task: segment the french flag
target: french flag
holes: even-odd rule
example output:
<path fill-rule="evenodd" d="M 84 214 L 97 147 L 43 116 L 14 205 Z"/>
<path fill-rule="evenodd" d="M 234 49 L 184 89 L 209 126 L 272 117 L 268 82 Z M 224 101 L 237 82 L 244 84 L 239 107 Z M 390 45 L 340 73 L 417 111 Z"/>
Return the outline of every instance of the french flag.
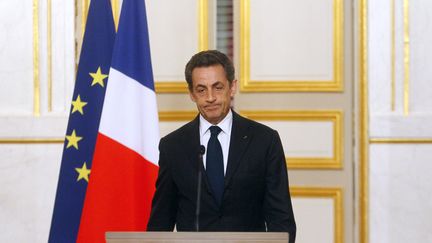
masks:
<path fill-rule="evenodd" d="M 111 65 L 96 143 L 89 182 L 86 194 L 78 233 L 77 242 L 104 242 L 105 232 L 110 231 L 144 231 L 149 217 L 158 169 L 157 163 L 159 135 L 157 107 L 150 54 L 150 50 L 145 5 L 144 0 L 123 0 L 119 25 L 115 40 Z"/>

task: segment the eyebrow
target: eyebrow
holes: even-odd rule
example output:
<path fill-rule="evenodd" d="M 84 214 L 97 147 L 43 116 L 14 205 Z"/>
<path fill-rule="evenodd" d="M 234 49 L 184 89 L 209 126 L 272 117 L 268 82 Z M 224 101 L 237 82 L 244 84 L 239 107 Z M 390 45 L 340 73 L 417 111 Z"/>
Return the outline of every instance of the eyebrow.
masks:
<path fill-rule="evenodd" d="M 213 87 L 214 87 L 220 84 L 223 85 L 225 85 L 220 81 L 215 82 L 212 86 Z"/>
<path fill-rule="evenodd" d="M 223 85 L 224 85 L 223 82 L 219 81 L 216 81 L 215 83 L 210 86 L 214 87 L 220 84 Z M 198 84 L 194 87 L 197 88 L 201 88 L 199 87 L 207 88 L 207 86 L 202 84 Z"/>

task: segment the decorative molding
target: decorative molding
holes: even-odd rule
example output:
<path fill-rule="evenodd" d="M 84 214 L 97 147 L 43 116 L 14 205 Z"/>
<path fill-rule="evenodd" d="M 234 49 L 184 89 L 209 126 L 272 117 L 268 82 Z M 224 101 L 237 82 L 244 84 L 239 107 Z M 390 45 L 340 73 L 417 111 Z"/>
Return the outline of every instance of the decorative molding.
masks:
<path fill-rule="evenodd" d="M 120 15 L 119 17 L 120 12 L 119 7 L 119 0 L 111 0 L 112 9 L 114 21 L 116 31 L 117 31 L 119 22 L 119 19 Z"/>
<path fill-rule="evenodd" d="M 404 114 L 406 117 L 409 113 L 409 100 L 410 78 L 410 44 L 409 23 L 409 0 L 403 0 L 403 14 L 404 36 Z"/>
<path fill-rule="evenodd" d="M 89 8 L 90 0 L 82 0 L 82 20 L 81 24 L 82 32 L 81 40 L 84 36 L 84 35 L 86 24 L 87 16 Z M 82 45 L 82 40 L 81 43 Z"/>
<path fill-rule="evenodd" d="M 39 66 L 39 0 L 33 0 L 33 84 L 34 88 L 33 101 L 33 115 L 37 117 L 41 116 L 40 115 L 40 89 Z"/>
<path fill-rule="evenodd" d="M 369 243 L 369 237 L 369 178 L 369 136 L 368 131 L 369 131 L 368 96 L 368 72 L 367 68 L 368 64 L 368 52 L 367 48 L 368 38 L 368 16 L 367 14 L 368 0 L 359 0 L 359 83 L 359 117 L 360 121 L 359 122 L 359 243 Z"/>
<path fill-rule="evenodd" d="M 52 77 L 52 2 L 51 0 L 47 0 L 47 71 L 48 99 L 48 112 L 52 112 L 53 98 L 53 89 L 52 84 L 53 86 Z"/>
<path fill-rule="evenodd" d="M 209 23 L 209 16 L 208 9 L 209 7 L 208 0 L 198 0 L 198 30 L 199 28 L 198 35 L 198 47 L 199 51 L 207 50 L 209 45 L 208 29 Z M 188 93 L 188 88 L 185 80 L 176 80 L 174 81 L 158 82 L 157 80 L 155 83 L 155 89 L 157 93 Z"/>
<path fill-rule="evenodd" d="M 343 53 L 344 45 L 343 41 L 344 37 L 343 24 L 343 0 L 333 0 L 334 21 L 333 26 L 334 31 L 333 34 L 333 64 L 333 80 L 311 81 L 305 81 L 289 80 L 285 81 L 259 80 L 250 80 L 250 0 L 242 0 L 240 4 L 240 76 L 240 90 L 244 92 L 338 92 L 343 90 Z"/>
<path fill-rule="evenodd" d="M 369 141 L 370 144 L 432 144 L 432 138 L 370 138 Z"/>
<path fill-rule="evenodd" d="M 334 124 L 333 135 L 333 158 L 312 158 L 286 157 L 287 165 L 289 169 L 342 169 L 343 167 L 343 131 L 343 115 L 342 111 L 328 110 L 286 110 L 284 111 L 240 111 L 241 114 L 251 119 L 258 120 L 275 121 L 330 121 Z"/>
<path fill-rule="evenodd" d="M 190 121 L 196 117 L 198 113 L 198 111 L 160 111 L 159 114 L 159 120 L 164 122 L 175 121 Z"/>
<path fill-rule="evenodd" d="M 208 4 L 208 0 L 199 0 L 199 7 L 198 5 L 199 11 L 199 43 L 198 41 L 199 51 L 209 50 L 208 49 L 208 45 L 209 41 L 208 34 L 209 16 L 208 9 L 209 8 Z"/>
<path fill-rule="evenodd" d="M 155 82 L 155 89 L 157 93 L 187 93 L 188 91 L 188 87 L 186 82 L 185 80 L 183 81 L 179 81 L 159 82 Z"/>
<path fill-rule="evenodd" d="M 334 227 L 335 230 L 334 235 L 335 243 L 343 243 L 344 239 L 344 213 L 343 192 L 341 188 L 331 188 L 309 187 L 305 187 L 292 186 L 290 189 L 290 193 L 292 197 L 313 198 L 330 198 L 334 200 L 334 220 L 335 218 Z"/>
<path fill-rule="evenodd" d="M 395 50 L 396 46 L 395 39 L 396 39 L 395 34 L 395 0 L 390 0 L 391 2 L 391 53 L 391 110 L 395 112 L 395 106 L 396 86 L 396 67 L 395 69 L 396 62 L 395 57 L 396 59 Z"/>

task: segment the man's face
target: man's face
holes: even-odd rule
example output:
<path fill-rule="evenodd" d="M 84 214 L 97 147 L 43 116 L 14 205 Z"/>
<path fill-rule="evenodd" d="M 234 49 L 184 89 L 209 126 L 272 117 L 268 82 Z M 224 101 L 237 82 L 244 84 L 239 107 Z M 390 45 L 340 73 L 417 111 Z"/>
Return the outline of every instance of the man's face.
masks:
<path fill-rule="evenodd" d="M 231 103 L 231 98 L 233 98 L 235 94 L 237 86 L 237 80 L 233 80 L 230 87 L 230 84 L 226 77 L 225 72 L 222 65 L 215 65 L 207 67 L 198 67 L 193 69 L 192 74 L 192 90 L 190 90 L 190 97 L 196 104 L 198 109 L 203 117 L 212 124 L 217 124 L 226 116 L 230 109 Z"/>

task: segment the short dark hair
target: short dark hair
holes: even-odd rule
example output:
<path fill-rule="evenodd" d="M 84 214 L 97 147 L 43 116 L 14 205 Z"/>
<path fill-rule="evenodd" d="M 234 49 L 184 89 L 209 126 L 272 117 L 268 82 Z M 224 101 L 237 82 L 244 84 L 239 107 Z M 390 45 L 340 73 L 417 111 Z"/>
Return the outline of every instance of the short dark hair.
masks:
<path fill-rule="evenodd" d="M 235 78 L 235 70 L 232 62 L 227 55 L 219 51 L 215 50 L 205 50 L 207 51 L 202 51 L 192 56 L 188 63 L 186 64 L 185 71 L 185 76 L 188 86 L 189 90 L 192 90 L 193 86 L 192 77 L 192 73 L 195 68 L 200 67 L 207 67 L 217 65 L 221 65 L 224 69 L 226 75 L 227 81 L 228 79 L 230 86 Z"/>

